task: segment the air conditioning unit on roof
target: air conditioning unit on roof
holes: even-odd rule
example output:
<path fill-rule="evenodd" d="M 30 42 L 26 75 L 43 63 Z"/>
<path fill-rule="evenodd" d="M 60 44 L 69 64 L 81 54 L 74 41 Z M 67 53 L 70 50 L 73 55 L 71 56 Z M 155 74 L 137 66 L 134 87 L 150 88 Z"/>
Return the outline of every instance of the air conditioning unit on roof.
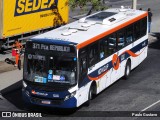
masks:
<path fill-rule="evenodd" d="M 124 13 L 121 13 L 117 14 L 108 18 L 104 19 L 102 23 L 104 25 L 113 25 L 113 24 L 122 20 L 126 18 L 126 14 Z"/>
<path fill-rule="evenodd" d="M 109 12 L 104 11 L 97 13 L 84 18 L 82 18 L 78 21 L 81 23 L 92 22 L 98 23 L 102 23 L 104 19 L 108 18 L 109 17 L 113 16 L 117 14 L 117 12 Z"/>

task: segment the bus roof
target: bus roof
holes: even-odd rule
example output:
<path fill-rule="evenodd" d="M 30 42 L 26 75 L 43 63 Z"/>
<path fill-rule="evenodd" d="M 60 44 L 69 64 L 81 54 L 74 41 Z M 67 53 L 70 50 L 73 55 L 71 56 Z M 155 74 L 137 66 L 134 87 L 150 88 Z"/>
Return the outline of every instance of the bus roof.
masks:
<path fill-rule="evenodd" d="M 32 38 L 31 40 L 35 40 L 40 42 L 42 40 L 48 42 L 52 42 L 61 43 L 72 44 L 76 45 L 77 49 L 79 49 L 89 44 L 114 32 L 134 22 L 139 20 L 139 19 L 143 18 L 149 14 L 145 11 L 129 9 L 115 8 L 111 8 L 113 9 L 108 9 L 104 11 L 99 12 L 86 17 L 82 18 L 79 20 L 74 22 L 58 28 L 42 34 Z"/>

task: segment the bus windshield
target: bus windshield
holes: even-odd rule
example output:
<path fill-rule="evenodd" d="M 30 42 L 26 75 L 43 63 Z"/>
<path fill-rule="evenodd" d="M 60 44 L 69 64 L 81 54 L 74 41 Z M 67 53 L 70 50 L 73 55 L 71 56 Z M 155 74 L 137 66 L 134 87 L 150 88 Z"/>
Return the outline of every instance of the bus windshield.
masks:
<path fill-rule="evenodd" d="M 51 55 L 31 54 L 27 53 L 25 54 L 24 71 L 24 79 L 27 80 L 34 82 L 51 84 L 58 83 L 62 83 L 66 84 L 73 85 L 76 83 L 76 59 L 75 57 L 55 56 Z"/>

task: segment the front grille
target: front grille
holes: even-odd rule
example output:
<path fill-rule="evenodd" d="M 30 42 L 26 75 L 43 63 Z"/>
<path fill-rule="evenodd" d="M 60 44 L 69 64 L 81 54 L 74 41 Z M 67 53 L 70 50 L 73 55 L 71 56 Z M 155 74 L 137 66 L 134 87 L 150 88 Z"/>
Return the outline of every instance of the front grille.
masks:
<path fill-rule="evenodd" d="M 42 102 L 43 100 L 47 100 L 51 102 L 52 105 L 58 105 L 62 104 L 63 100 L 55 100 L 42 99 L 34 97 L 33 98 L 32 96 L 31 101 L 38 104 L 42 104 Z"/>

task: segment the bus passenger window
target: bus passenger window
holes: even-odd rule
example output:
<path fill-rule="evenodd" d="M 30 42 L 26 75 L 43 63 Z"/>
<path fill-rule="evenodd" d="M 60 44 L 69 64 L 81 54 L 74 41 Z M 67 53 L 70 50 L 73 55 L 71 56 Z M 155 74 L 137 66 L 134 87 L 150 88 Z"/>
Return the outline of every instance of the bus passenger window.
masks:
<path fill-rule="evenodd" d="M 135 40 L 139 39 L 140 37 L 140 21 L 139 21 L 135 23 L 134 26 L 134 34 Z"/>
<path fill-rule="evenodd" d="M 117 42 L 118 48 L 119 49 L 120 49 L 124 47 L 125 46 L 125 42 L 124 31 L 122 30 L 118 32 L 118 36 L 117 40 L 118 44 Z"/>
<path fill-rule="evenodd" d="M 114 54 L 112 53 L 116 52 L 116 34 L 115 33 L 111 35 L 110 35 L 108 39 L 108 51 L 109 55 Z"/>
<path fill-rule="evenodd" d="M 99 54 L 100 60 L 102 60 L 108 56 L 108 39 L 106 38 L 104 38 L 100 40 L 100 56 Z"/>
<path fill-rule="evenodd" d="M 89 67 L 90 67 L 98 62 L 98 43 L 96 43 L 92 45 L 89 49 Z"/>
<path fill-rule="evenodd" d="M 147 17 L 146 17 L 142 19 L 141 22 L 141 37 L 145 35 L 146 35 L 147 31 Z"/>
<path fill-rule="evenodd" d="M 127 28 L 126 31 L 126 44 L 128 45 L 133 42 L 133 26 L 131 26 Z"/>

